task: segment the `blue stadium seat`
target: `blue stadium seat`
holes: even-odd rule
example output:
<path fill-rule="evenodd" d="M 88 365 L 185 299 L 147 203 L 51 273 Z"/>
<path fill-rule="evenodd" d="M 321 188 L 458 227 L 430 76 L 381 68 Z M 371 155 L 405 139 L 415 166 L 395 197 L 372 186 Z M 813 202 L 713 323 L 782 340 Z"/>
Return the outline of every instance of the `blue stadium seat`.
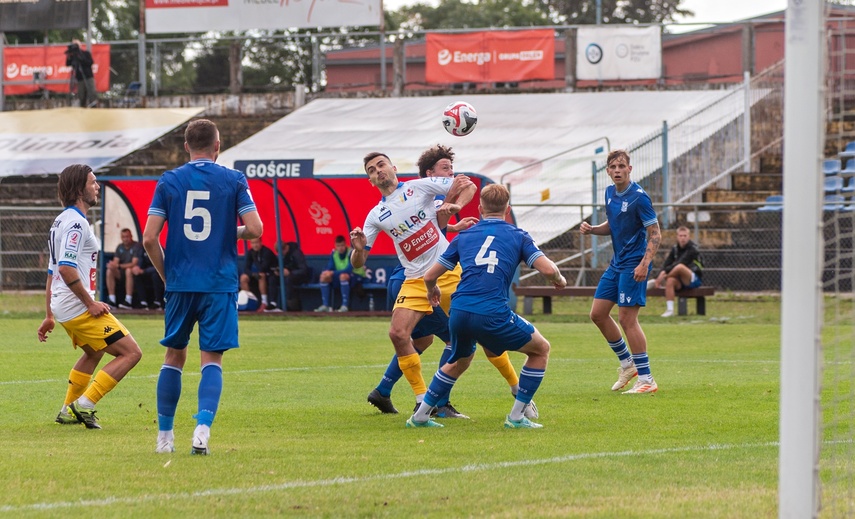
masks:
<path fill-rule="evenodd" d="M 844 179 L 840 176 L 832 176 L 824 178 L 824 192 L 828 194 L 835 193 L 840 193 L 844 188 Z"/>
<path fill-rule="evenodd" d="M 850 198 L 855 192 L 855 176 L 851 176 L 853 177 L 848 177 L 848 181 L 847 181 L 845 186 L 841 189 L 841 193 Z"/>
<path fill-rule="evenodd" d="M 825 202 L 823 206 L 823 211 L 841 211 L 846 210 L 845 204 L 846 200 L 844 196 L 839 194 L 830 194 L 825 196 Z"/>
<path fill-rule="evenodd" d="M 838 175 L 841 171 L 841 161 L 838 159 L 825 159 L 823 162 L 823 172 L 825 176 Z"/>
<path fill-rule="evenodd" d="M 766 205 L 759 207 L 758 211 L 783 211 L 783 195 L 771 195 L 766 197 Z"/>
<path fill-rule="evenodd" d="M 855 158 L 851 158 L 846 161 L 845 166 L 840 172 L 841 175 L 850 176 L 855 174 Z"/>
<path fill-rule="evenodd" d="M 855 141 L 849 141 L 846 145 L 843 151 L 838 154 L 841 158 L 841 159 L 846 158 L 851 158 L 855 157 Z"/>

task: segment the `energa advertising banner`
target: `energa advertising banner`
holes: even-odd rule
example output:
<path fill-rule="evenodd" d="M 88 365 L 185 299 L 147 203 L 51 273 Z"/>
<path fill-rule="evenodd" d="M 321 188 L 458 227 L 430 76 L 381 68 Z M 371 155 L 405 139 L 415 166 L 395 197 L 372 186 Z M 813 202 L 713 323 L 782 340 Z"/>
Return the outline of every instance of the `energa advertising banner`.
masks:
<path fill-rule="evenodd" d="M 69 93 L 72 67 L 66 65 L 66 45 L 55 46 L 23 47 L 7 47 L 3 49 L 3 71 L 4 82 L 28 81 L 33 84 L 17 85 L 4 85 L 4 94 L 9 95 L 18 95 L 34 93 L 42 89 L 60 93 Z M 110 87 L 110 44 L 94 44 L 91 52 L 93 59 L 92 69 L 97 92 L 107 92 Z M 65 80 L 64 84 L 40 84 L 38 80 Z M 86 49 L 85 45 L 80 48 Z"/>
<path fill-rule="evenodd" d="M 661 33 L 659 27 L 644 27 L 640 28 L 624 27 L 602 27 L 581 27 L 577 29 L 577 60 L 576 75 L 578 80 L 621 80 L 658 79 L 661 75 Z"/>
<path fill-rule="evenodd" d="M 554 31 L 548 29 L 510 32 L 478 32 L 462 34 L 428 34 L 426 40 L 426 82 L 442 84 L 466 82 L 511 82 L 542 79 L 554 79 Z"/>
<path fill-rule="evenodd" d="M 291 28 L 312 28 L 354 26 L 379 26 L 382 16 L 381 0 L 145 0 L 145 24 L 147 34 L 222 31 L 243 31 L 257 29 L 281 30 Z"/>

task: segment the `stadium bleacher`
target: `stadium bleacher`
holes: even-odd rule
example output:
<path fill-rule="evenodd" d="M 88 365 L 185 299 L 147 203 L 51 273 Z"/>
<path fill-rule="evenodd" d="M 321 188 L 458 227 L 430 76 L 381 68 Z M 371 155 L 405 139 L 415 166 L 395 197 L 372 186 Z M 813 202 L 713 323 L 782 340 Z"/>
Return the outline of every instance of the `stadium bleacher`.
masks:
<path fill-rule="evenodd" d="M 823 162 L 823 171 L 826 176 L 831 176 L 840 174 L 842 168 L 841 164 L 841 160 L 837 159 L 825 159 Z"/>

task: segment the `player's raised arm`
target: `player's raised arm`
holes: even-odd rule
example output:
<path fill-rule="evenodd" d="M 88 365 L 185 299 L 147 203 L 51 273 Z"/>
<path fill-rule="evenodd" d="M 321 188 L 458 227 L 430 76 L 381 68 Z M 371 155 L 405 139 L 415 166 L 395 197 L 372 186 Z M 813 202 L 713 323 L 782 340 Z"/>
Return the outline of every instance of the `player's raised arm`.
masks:
<path fill-rule="evenodd" d="M 555 288 L 562 288 L 567 285 L 566 280 L 555 263 L 545 256 L 539 256 L 534 262 L 532 266 L 539 272 L 545 276 Z"/>
<path fill-rule="evenodd" d="M 369 254 L 369 251 L 365 249 L 368 239 L 360 227 L 355 227 L 350 233 L 351 245 L 353 248 L 351 255 L 351 264 L 353 268 L 357 269 L 365 265 Z"/>

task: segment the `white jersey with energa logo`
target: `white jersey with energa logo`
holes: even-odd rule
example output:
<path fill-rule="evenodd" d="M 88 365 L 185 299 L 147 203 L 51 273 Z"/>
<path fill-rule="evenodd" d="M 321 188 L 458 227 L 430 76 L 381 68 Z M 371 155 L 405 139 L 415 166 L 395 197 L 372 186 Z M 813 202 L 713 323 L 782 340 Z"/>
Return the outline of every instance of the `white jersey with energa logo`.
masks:
<path fill-rule="evenodd" d="M 379 204 L 369 212 L 363 228 L 367 241 L 366 249 L 369 251 L 381 230 L 393 239 L 399 260 L 405 269 L 405 275 L 407 279 L 421 278 L 448 246 L 448 242 L 438 226 L 436 219 L 436 208 L 434 200 L 437 195 L 446 195 L 452 184 L 454 178 L 434 177 L 417 179 L 399 183 L 395 192 L 383 198 Z"/>
<path fill-rule="evenodd" d="M 66 284 L 59 273 L 59 266 L 68 266 L 75 267 L 82 282 L 94 300 L 97 280 L 97 264 L 100 247 L 99 241 L 92 232 L 88 221 L 77 207 L 67 207 L 55 220 L 51 228 L 49 242 L 50 262 L 48 274 L 52 276 L 51 287 L 51 310 L 57 322 L 66 322 L 86 312 L 87 308 Z"/>

